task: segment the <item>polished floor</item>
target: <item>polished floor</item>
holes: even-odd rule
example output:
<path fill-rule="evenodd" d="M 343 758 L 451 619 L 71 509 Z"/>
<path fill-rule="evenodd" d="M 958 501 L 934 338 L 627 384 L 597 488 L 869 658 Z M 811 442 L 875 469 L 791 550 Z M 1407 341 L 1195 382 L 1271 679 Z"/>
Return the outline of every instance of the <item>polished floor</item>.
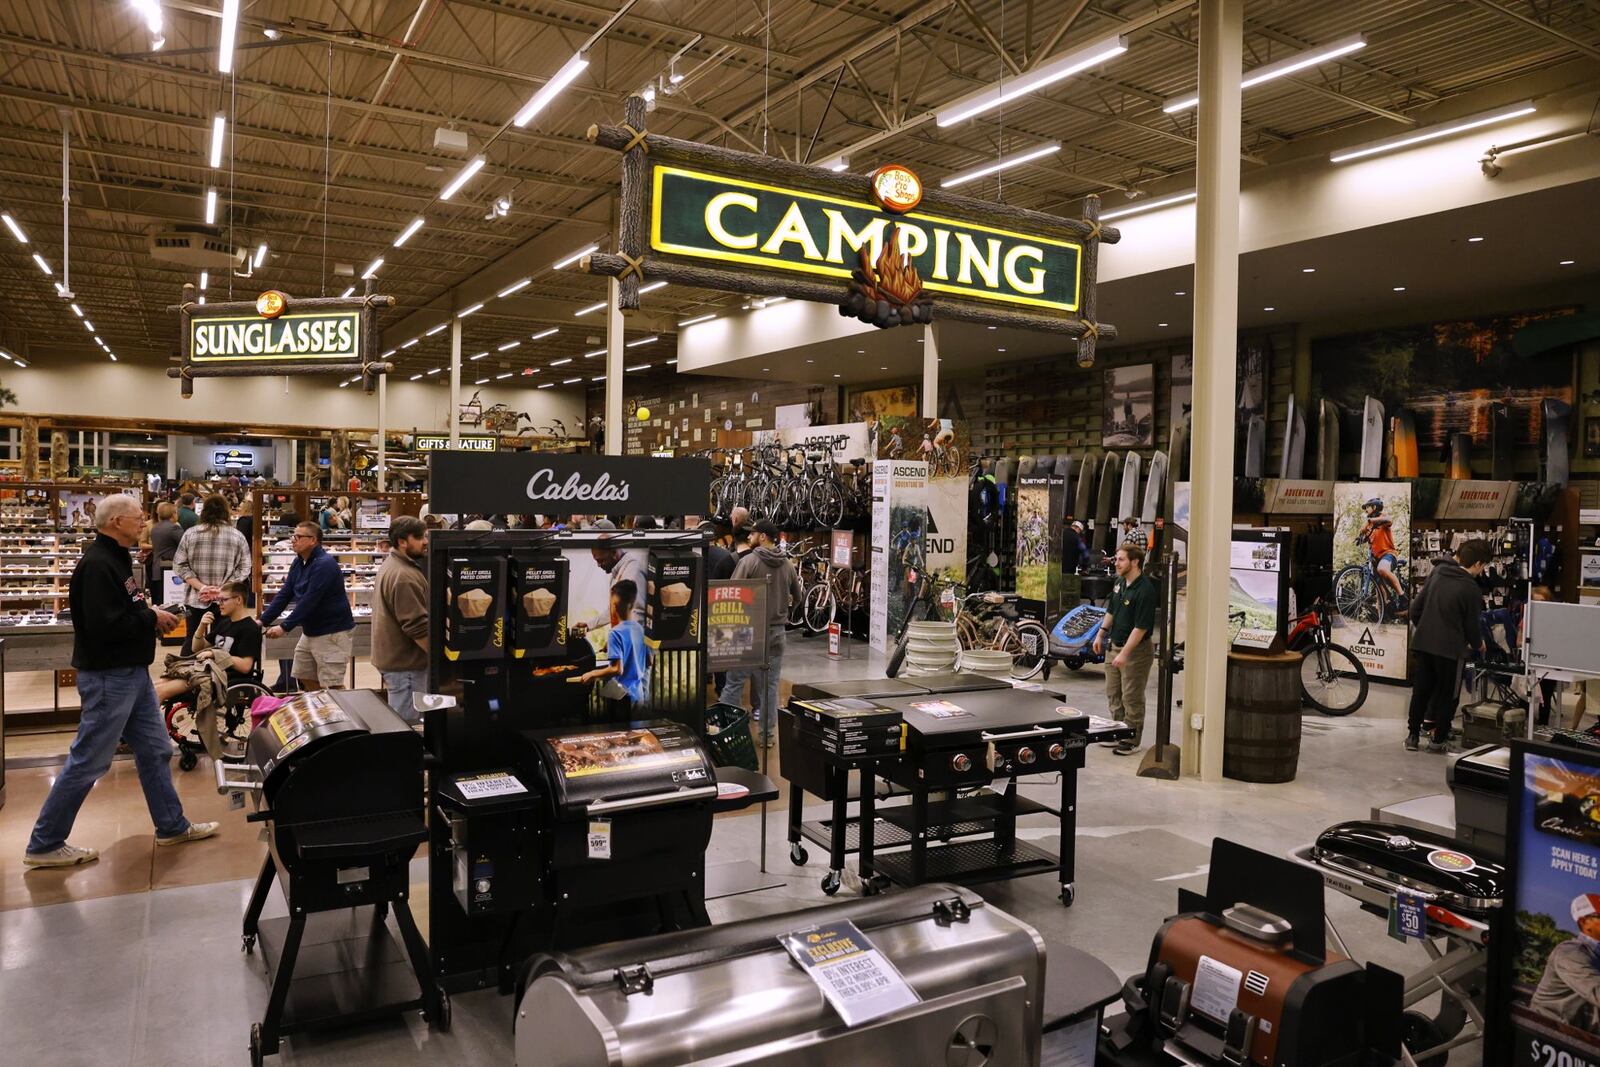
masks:
<path fill-rule="evenodd" d="M 102 849 L 100 862 L 73 871 L 20 873 L 21 844 L 47 785 L 50 768 L 11 771 L 0 826 L 0 995 L 4 1019 L 0 1066 L 46 1064 L 58 1067 L 245 1064 L 248 1027 L 265 1009 L 268 985 L 261 958 L 240 953 L 239 921 L 262 850 L 255 828 L 225 805 L 199 771 L 177 777 L 192 816 L 224 820 L 220 838 L 172 849 L 155 849 L 131 764 L 123 762 L 98 786 L 86 804 L 73 840 Z M 1163 782 L 1135 777 L 1136 761 L 1093 748 L 1079 784 L 1078 901 L 1069 909 L 1059 905 L 1052 877 L 1041 876 L 983 887 L 987 899 L 1036 926 L 1048 944 L 1072 944 L 1101 958 L 1120 976 L 1142 969 L 1154 929 L 1173 911 L 1179 887 L 1203 888 L 1211 840 L 1220 835 L 1278 854 L 1306 843 L 1333 821 L 1368 816 L 1374 807 L 1445 790 L 1445 757 L 1402 750 L 1404 691 L 1378 686 L 1363 711 L 1345 720 L 1307 717 L 1298 778 L 1289 784 Z M 417 1015 L 327 1035 L 289 1038 L 276 1062 L 286 1065 L 511 1064 L 511 1002 L 491 991 L 455 997 L 453 1031 L 434 1035 Z M 819 887 L 826 860 L 813 848 L 807 867 L 793 867 L 787 854 L 783 805 L 767 810 L 767 866 L 780 887 L 711 903 L 716 921 L 789 911 L 825 901 Z M 1389 940 L 1384 924 L 1330 893 L 1328 910 L 1356 954 L 1404 971 L 1421 966 L 1422 950 Z M 794 641 L 783 672 L 788 680 L 881 675 L 881 658 L 861 650 L 850 660 L 830 661 L 815 643 Z M 708 865 L 760 860 L 761 816 L 755 813 L 717 820 Z M 1072 702 L 1091 711 L 1102 707 L 1099 674 L 1087 671 L 1066 678 Z M 1050 820 L 1028 820 L 1020 834 L 1052 850 L 1058 837 Z M 421 861 L 412 865 L 416 913 L 427 915 Z M 1023 788 L 1047 800 L 1052 783 L 1042 780 Z M 1452 1065 L 1478 1063 L 1474 1049 L 1454 1054 Z M 276 892 L 268 913 L 283 913 Z"/>

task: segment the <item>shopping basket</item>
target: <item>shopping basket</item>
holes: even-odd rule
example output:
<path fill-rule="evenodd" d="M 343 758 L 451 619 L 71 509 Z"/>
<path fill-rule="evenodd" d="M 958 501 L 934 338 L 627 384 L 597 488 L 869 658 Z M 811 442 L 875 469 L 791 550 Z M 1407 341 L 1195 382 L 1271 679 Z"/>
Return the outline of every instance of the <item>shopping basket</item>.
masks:
<path fill-rule="evenodd" d="M 725 703 L 716 703 L 705 711 L 705 729 L 706 739 L 713 761 L 717 766 L 737 767 L 752 771 L 759 770 L 757 751 L 750 730 L 750 712 L 742 707 Z"/>

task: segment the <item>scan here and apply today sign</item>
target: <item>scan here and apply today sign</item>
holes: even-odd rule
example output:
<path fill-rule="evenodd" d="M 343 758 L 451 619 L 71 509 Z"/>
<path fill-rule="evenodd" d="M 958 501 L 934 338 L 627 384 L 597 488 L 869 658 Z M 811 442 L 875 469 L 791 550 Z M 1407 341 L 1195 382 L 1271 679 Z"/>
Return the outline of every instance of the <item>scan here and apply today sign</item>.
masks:
<path fill-rule="evenodd" d="M 709 495 L 710 469 L 707 460 L 521 453 L 472 454 L 444 451 L 430 453 L 430 509 L 445 513 L 528 514 L 686 515 L 704 513 Z"/>

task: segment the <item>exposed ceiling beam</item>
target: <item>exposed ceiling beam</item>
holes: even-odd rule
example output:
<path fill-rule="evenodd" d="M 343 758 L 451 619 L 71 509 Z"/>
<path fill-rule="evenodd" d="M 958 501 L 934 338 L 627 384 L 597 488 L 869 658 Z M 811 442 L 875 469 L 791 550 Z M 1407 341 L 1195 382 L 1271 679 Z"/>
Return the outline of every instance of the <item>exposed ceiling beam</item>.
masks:
<path fill-rule="evenodd" d="M 1547 36 L 1560 41 L 1569 47 L 1594 58 L 1600 58 L 1600 47 L 1589 43 L 1531 16 L 1489 0 L 1469 0 L 1474 4 L 1503 18 L 1518 22 Z"/>
<path fill-rule="evenodd" d="M 762 39 L 716 32 L 640 15 L 630 11 L 623 19 L 623 23 L 646 28 L 652 33 L 675 38 L 699 36 L 711 44 L 760 53 L 765 49 Z M 540 24 L 570 29 L 587 29 L 591 27 L 577 27 L 572 20 L 490 0 L 446 0 L 450 5 L 472 8 Z M 609 17 L 613 11 L 602 4 L 581 0 L 559 0 L 559 4 L 593 13 L 602 17 Z M 629 34 L 626 38 L 630 44 L 670 53 L 678 50 L 676 45 L 657 40 L 645 40 L 636 34 Z M 801 56 L 774 48 L 770 53 L 773 58 L 788 62 L 802 62 Z"/>

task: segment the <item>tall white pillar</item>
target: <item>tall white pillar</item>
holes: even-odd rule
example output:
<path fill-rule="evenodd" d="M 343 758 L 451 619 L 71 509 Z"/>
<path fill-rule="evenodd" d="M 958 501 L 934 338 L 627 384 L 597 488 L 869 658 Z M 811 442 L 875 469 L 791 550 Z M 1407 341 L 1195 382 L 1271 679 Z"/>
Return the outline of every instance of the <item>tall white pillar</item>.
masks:
<path fill-rule="evenodd" d="M 606 314 L 606 372 L 604 396 L 604 429 L 605 451 L 607 455 L 621 455 L 623 450 L 624 431 L 623 416 L 624 354 L 624 320 L 620 305 L 620 281 L 611 277 L 608 281 L 608 296 Z"/>
<path fill-rule="evenodd" d="M 938 331 L 936 323 L 929 323 L 924 326 L 923 341 L 921 409 L 924 418 L 936 418 L 938 409 L 939 363 Z"/>
<path fill-rule="evenodd" d="M 380 374 L 378 378 L 378 405 L 377 482 L 378 492 L 386 492 L 387 463 L 386 446 L 387 408 L 387 374 Z"/>
<path fill-rule="evenodd" d="M 1209 782 L 1222 778 L 1225 719 L 1233 453 L 1236 419 L 1236 372 L 1241 121 L 1242 20 L 1244 0 L 1201 0 L 1197 180 L 1193 403 L 1191 450 L 1191 522 L 1188 549 L 1186 662 L 1184 684 L 1183 769 Z M 1197 736 L 1193 723 L 1197 716 L 1204 726 Z"/>
<path fill-rule="evenodd" d="M 462 324 L 461 319 L 452 317 L 450 334 L 451 342 L 450 387 L 449 407 L 447 414 L 447 427 L 450 437 L 450 443 L 452 450 L 459 446 L 459 421 L 461 382 L 461 336 Z"/>

